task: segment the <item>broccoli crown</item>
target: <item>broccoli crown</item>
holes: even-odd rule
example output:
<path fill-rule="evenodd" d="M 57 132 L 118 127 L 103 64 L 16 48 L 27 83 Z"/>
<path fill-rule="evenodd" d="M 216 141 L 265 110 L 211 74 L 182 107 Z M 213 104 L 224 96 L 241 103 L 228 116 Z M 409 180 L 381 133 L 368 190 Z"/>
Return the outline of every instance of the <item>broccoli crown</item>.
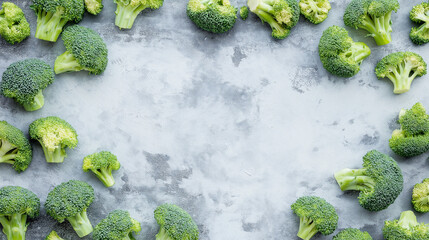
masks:
<path fill-rule="evenodd" d="M 85 5 L 85 9 L 91 14 L 96 15 L 101 12 L 101 11 L 103 8 L 102 0 L 84 0 Z"/>
<path fill-rule="evenodd" d="M 117 4 L 117 8 L 115 12 L 116 16 L 115 21 L 115 25 L 121 29 L 123 28 L 127 29 L 131 29 L 136 18 L 140 12 L 147 8 L 156 9 L 160 8 L 163 4 L 163 0 L 113 0 Z"/>
<path fill-rule="evenodd" d="M 412 211 L 405 211 L 401 213 L 399 220 L 385 221 L 383 229 L 383 235 L 386 240 L 429 240 L 429 225 L 422 223 L 418 223 L 416 217 Z"/>
<path fill-rule="evenodd" d="M 107 151 L 100 151 L 102 152 L 95 153 L 85 157 L 83 161 L 83 170 L 86 172 L 90 170 L 100 179 L 106 187 L 110 187 L 114 185 L 115 181 L 112 175 L 112 170 L 118 170 L 120 167 L 120 163 L 115 155 Z"/>
<path fill-rule="evenodd" d="M 55 231 L 51 231 L 51 233 L 44 239 L 47 240 L 64 240 L 63 238 L 59 237 L 59 236 Z"/>
<path fill-rule="evenodd" d="M 367 231 L 363 232 L 362 233 L 359 229 L 349 228 L 348 228 L 341 231 L 336 235 L 333 238 L 333 240 L 372 240 L 372 238 Z"/>
<path fill-rule="evenodd" d="M 414 6 L 410 13 L 410 19 L 421 25 L 418 27 L 414 27 L 411 29 L 410 36 L 411 40 L 416 44 L 423 44 L 429 42 L 429 3 L 425 2 L 421 3 L 421 4 Z"/>
<path fill-rule="evenodd" d="M 415 53 L 411 52 L 396 52 L 386 56 L 377 63 L 375 70 L 375 72 L 378 78 L 384 78 L 386 77 L 390 79 L 394 85 L 394 93 L 399 94 L 409 91 L 411 84 L 415 77 L 424 76 L 427 72 L 427 65 L 421 56 Z"/>
<path fill-rule="evenodd" d="M 28 111 L 33 111 L 39 109 L 43 106 L 44 102 L 42 91 L 43 90 L 54 81 L 54 73 L 51 67 L 44 62 L 38 59 L 26 59 L 11 64 L 2 75 L 2 81 L 0 84 L 1 93 L 6 97 L 13 98 Z"/>
<path fill-rule="evenodd" d="M 329 0 L 300 0 L 299 4 L 301 13 L 302 14 L 311 22 L 315 24 L 318 24 L 324 21 L 328 16 L 329 11 L 331 7 Z"/>
<path fill-rule="evenodd" d="M 429 178 L 426 178 L 420 183 L 415 184 L 412 195 L 412 203 L 414 207 L 415 210 L 419 212 L 429 212 Z"/>
<path fill-rule="evenodd" d="M 343 77 L 352 77 L 360 71 L 360 65 L 364 59 L 368 57 L 371 52 L 368 46 L 361 42 L 353 42 L 352 38 L 348 36 L 348 32 L 344 28 L 336 26 L 331 26 L 323 32 L 322 36 L 319 42 L 319 55 L 324 68 L 331 73 Z"/>
<path fill-rule="evenodd" d="M 12 3 L 8 2 L 2 2 L 2 8 L 0 11 L 0 35 L 8 42 L 12 44 L 19 43 L 30 35 L 30 26 L 25 17 L 23 11 L 19 7 Z"/>
<path fill-rule="evenodd" d="M 198 228 L 196 224 L 193 220 L 191 216 L 184 210 L 176 205 L 170 204 L 162 204 L 156 208 L 154 212 L 154 216 L 157 222 L 160 226 L 160 230 L 156 237 L 157 240 L 199 240 L 199 233 Z"/>
<path fill-rule="evenodd" d="M 28 167 L 32 160 L 32 148 L 28 140 L 24 135 L 22 131 L 6 122 L 7 121 L 0 121 L 0 163 L 7 163 L 12 164 L 14 169 L 18 172 L 25 171 Z"/>
<path fill-rule="evenodd" d="M 187 14 L 190 19 L 199 27 L 204 30 L 215 33 L 222 33 L 227 31 L 231 29 L 234 25 L 236 21 L 237 16 L 237 8 L 236 8 L 230 4 L 229 0 L 189 0 L 187 7 Z"/>
<path fill-rule="evenodd" d="M 129 212 L 122 210 L 115 210 L 109 214 L 105 219 L 101 220 L 99 224 L 95 227 L 93 235 L 93 240 L 117 240 L 134 239 L 133 232 L 141 232 L 141 226 L 139 222 L 132 218 L 130 216 Z"/>
<path fill-rule="evenodd" d="M 363 158 L 363 169 L 344 169 L 336 173 L 335 174 L 335 178 L 342 191 L 351 190 L 356 190 L 361 191 L 358 198 L 361 206 L 370 211 L 379 211 L 385 209 L 394 202 L 401 192 L 403 188 L 403 178 L 401 170 L 395 160 L 388 156 L 375 150 L 370 150 Z"/>
<path fill-rule="evenodd" d="M 247 19 L 249 14 L 249 10 L 247 6 L 242 6 L 240 9 L 240 16 L 242 20 L 246 20 Z"/>
<path fill-rule="evenodd" d="M 22 187 L 16 186 L 7 186 L 0 189 L 0 217 L 4 217 L 8 218 L 12 215 L 17 214 L 25 215 L 30 218 L 34 218 L 39 215 L 40 205 L 40 200 L 34 193 L 27 189 Z"/>

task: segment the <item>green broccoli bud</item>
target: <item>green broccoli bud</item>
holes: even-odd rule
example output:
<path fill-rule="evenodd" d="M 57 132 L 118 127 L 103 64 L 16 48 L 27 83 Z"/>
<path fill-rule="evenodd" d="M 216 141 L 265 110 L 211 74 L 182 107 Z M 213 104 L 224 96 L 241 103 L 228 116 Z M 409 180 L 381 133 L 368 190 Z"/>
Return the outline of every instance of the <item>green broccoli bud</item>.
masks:
<path fill-rule="evenodd" d="M 366 232 L 361 232 L 360 230 L 352 228 L 348 228 L 341 231 L 336 235 L 333 238 L 333 240 L 373 240 L 369 233 L 365 231 Z"/>
<path fill-rule="evenodd" d="M 418 27 L 414 27 L 412 28 L 410 33 L 410 37 L 413 43 L 421 45 L 422 44 L 429 42 L 429 3 L 425 2 L 421 3 L 421 4 L 414 6 L 410 13 L 410 19 L 414 22 L 415 22 L 421 25 Z"/>
<path fill-rule="evenodd" d="M 85 9 L 91 14 L 96 15 L 100 13 L 103 8 L 102 0 L 84 0 L 85 5 Z"/>
<path fill-rule="evenodd" d="M 415 184 L 412 195 L 412 203 L 414 207 L 415 210 L 419 212 L 429 212 L 429 178 L 427 178 L 422 181 L 422 183 Z"/>
<path fill-rule="evenodd" d="M 156 240 L 199 240 L 199 233 L 198 228 L 196 224 L 191 217 L 186 211 L 179 207 L 175 205 L 171 204 L 163 204 L 158 206 L 154 212 L 155 219 L 160 226 L 160 230 L 156 236 Z"/>
<path fill-rule="evenodd" d="M 249 14 L 249 10 L 247 6 L 242 6 L 240 9 L 240 16 L 242 20 L 246 20 L 247 19 Z"/>
<path fill-rule="evenodd" d="M 315 24 L 318 24 L 324 21 L 328 16 L 329 11 L 331 7 L 329 0 L 300 0 L 299 4 L 301 13 L 305 17 L 311 22 Z"/>
<path fill-rule="evenodd" d="M 139 222 L 132 218 L 130 216 L 129 212 L 122 210 L 116 210 L 108 214 L 106 219 L 101 220 L 99 224 L 95 227 L 93 235 L 93 240 L 134 240 L 133 232 L 141 232 L 141 226 Z"/>
<path fill-rule="evenodd" d="M 2 9 L 0 9 L 0 34 L 5 40 L 11 44 L 18 43 L 22 41 L 30 35 L 30 26 L 25 17 L 24 13 L 19 7 L 12 3 L 8 2 L 2 2 Z"/>
<path fill-rule="evenodd" d="M 116 16 L 115 21 L 115 25 L 122 29 L 131 29 L 136 18 L 140 12 L 147 8 L 154 9 L 159 9 L 163 4 L 163 0 L 113 0 L 117 4 L 117 8 L 115 12 Z"/>
<path fill-rule="evenodd" d="M 0 121 L 0 163 L 4 163 L 11 164 L 16 171 L 19 172 L 25 171 L 28 167 L 32 160 L 32 148 L 28 140 L 24 135 L 22 131 L 15 127 L 9 124 L 5 121 Z"/>
<path fill-rule="evenodd" d="M 83 170 L 87 173 L 90 169 L 106 187 L 110 187 L 114 185 L 115 181 L 112 174 L 112 170 L 117 170 L 120 168 L 120 164 L 115 155 L 107 151 L 100 151 L 102 152 L 92 154 L 85 157 L 83 161 Z"/>
<path fill-rule="evenodd" d="M 65 240 L 59 236 L 55 231 L 51 231 L 51 233 L 44 239 L 47 240 Z"/>
<path fill-rule="evenodd" d="M 429 225 L 422 223 L 418 223 L 416 217 L 412 211 L 405 211 L 401 213 L 399 220 L 385 221 L 383 229 L 383 235 L 386 240 L 429 240 Z"/>
<path fill-rule="evenodd" d="M 190 19 L 200 28 L 206 31 L 214 33 L 221 33 L 226 32 L 231 29 L 234 25 L 236 21 L 237 8 L 236 8 L 230 4 L 229 0 L 189 0 L 187 7 L 187 14 Z"/>

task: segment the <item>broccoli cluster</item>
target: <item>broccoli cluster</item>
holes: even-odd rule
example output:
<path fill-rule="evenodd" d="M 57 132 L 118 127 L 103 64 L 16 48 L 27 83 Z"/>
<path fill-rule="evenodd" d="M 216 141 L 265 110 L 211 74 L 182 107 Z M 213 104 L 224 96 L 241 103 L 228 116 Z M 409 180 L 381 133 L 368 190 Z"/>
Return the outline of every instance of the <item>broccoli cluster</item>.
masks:
<path fill-rule="evenodd" d="M 7 121 L 0 121 L 0 163 L 6 163 L 11 164 L 16 171 L 19 172 L 25 171 L 28 167 L 32 160 L 32 148 L 28 140 L 24 135 L 22 131 L 6 122 Z"/>
<path fill-rule="evenodd" d="M 421 25 L 418 27 L 414 27 L 412 28 L 410 33 L 410 37 L 413 43 L 418 44 L 423 44 L 429 42 L 429 4 L 428 2 L 424 2 L 420 4 L 415 6 L 414 6 L 410 13 L 410 19 L 414 22 L 415 22 Z"/>
<path fill-rule="evenodd" d="M 370 236 L 368 232 L 361 232 L 360 230 L 352 228 L 348 228 L 341 231 L 336 235 L 334 236 L 332 240 L 373 240 L 371 236 Z"/>
<path fill-rule="evenodd" d="M 249 10 L 247 6 L 243 6 L 240 8 L 240 12 L 239 13 L 242 20 L 246 20 L 247 19 L 249 14 Z"/>
<path fill-rule="evenodd" d="M 97 224 L 94 230 L 93 235 L 93 240 L 130 240 L 134 239 L 133 232 L 137 232 L 137 233 L 141 231 L 141 226 L 139 222 L 134 219 L 130 216 L 129 212 L 122 210 L 116 210 L 108 214 L 106 219 L 101 220 L 99 224 Z"/>
<path fill-rule="evenodd" d="M 117 4 L 117 8 L 115 12 L 116 16 L 115 21 L 115 25 L 122 29 L 131 29 L 136 18 L 140 12 L 147 8 L 156 9 L 160 8 L 163 4 L 163 0 L 113 0 Z"/>
<path fill-rule="evenodd" d="M 299 5 L 301 14 L 314 24 L 318 24 L 324 21 L 328 16 L 329 10 L 330 12 L 331 6 L 329 0 L 300 0 Z"/>
<path fill-rule="evenodd" d="M 187 7 L 187 14 L 190 19 L 200 28 L 207 31 L 215 33 L 222 33 L 227 31 L 231 29 L 234 25 L 236 21 L 237 16 L 237 8 L 236 8 L 230 4 L 229 0 L 189 0 Z"/>
<path fill-rule="evenodd" d="M 3 2 L 0 11 L 0 34 L 5 40 L 11 44 L 18 43 L 22 41 L 30 35 L 30 26 L 25 17 L 23 11 L 19 7 L 12 3 L 8 2 Z"/>
<path fill-rule="evenodd" d="M 155 209 L 154 213 L 154 217 L 161 228 L 156 236 L 156 240 L 199 240 L 199 233 L 198 228 L 196 224 L 191 217 L 186 211 L 179 207 L 175 205 L 171 204 L 162 204 Z"/>
<path fill-rule="evenodd" d="M 117 170 L 120 168 L 120 164 L 115 155 L 110 152 L 106 151 L 103 151 L 86 156 L 83 161 L 83 170 L 87 173 L 90 169 L 106 187 L 110 187 L 114 185 L 115 181 L 112 174 L 112 170 Z"/>
<path fill-rule="evenodd" d="M 412 194 L 412 202 L 414 209 L 418 212 L 429 212 L 429 178 L 426 178 L 420 183 L 415 184 Z"/>
<path fill-rule="evenodd" d="M 422 223 L 418 223 L 415 214 L 411 211 L 405 211 L 401 213 L 399 220 L 385 221 L 383 229 L 383 235 L 386 240 L 429 240 L 429 225 Z"/>

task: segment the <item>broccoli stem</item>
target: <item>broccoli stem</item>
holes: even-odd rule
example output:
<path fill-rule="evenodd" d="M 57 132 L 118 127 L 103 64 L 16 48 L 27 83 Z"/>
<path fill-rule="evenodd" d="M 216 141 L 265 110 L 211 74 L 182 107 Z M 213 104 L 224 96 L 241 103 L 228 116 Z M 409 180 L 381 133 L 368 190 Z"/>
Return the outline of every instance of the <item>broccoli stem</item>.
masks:
<path fill-rule="evenodd" d="M 25 214 L 13 214 L 10 216 L 0 216 L 0 223 L 3 227 L 3 231 L 6 235 L 8 240 L 25 240 L 25 235 L 27 228 L 27 215 Z"/>
<path fill-rule="evenodd" d="M 281 38 L 285 38 L 287 36 L 287 32 L 288 30 L 286 29 L 275 20 L 272 15 L 262 10 L 258 9 L 253 12 L 258 15 L 263 22 L 267 22 L 269 24 L 273 31 L 272 33 L 273 37 L 281 39 Z"/>
<path fill-rule="evenodd" d="M 67 155 L 64 148 L 61 145 L 56 147 L 53 151 L 46 148 L 42 141 L 40 142 L 45 155 L 46 161 L 49 163 L 62 163 Z"/>
<path fill-rule="evenodd" d="M 41 89 L 36 95 L 31 103 L 24 103 L 22 104 L 25 110 L 28 111 L 34 111 L 39 109 L 43 107 L 44 103 L 44 97 Z"/>
<path fill-rule="evenodd" d="M 346 56 L 353 58 L 356 62 L 360 63 L 367 57 L 372 53 L 365 43 L 361 42 L 353 42 L 351 47 L 349 49 L 347 53 L 346 51 Z"/>
<path fill-rule="evenodd" d="M 115 183 L 115 181 L 112 174 L 112 168 L 110 167 L 106 168 L 102 168 L 98 170 L 93 171 L 99 179 L 106 187 L 110 187 L 114 185 Z"/>
<path fill-rule="evenodd" d="M 117 8 L 115 12 L 116 16 L 115 21 L 115 25 L 119 27 L 121 29 L 131 29 L 136 18 L 139 13 L 148 7 L 145 5 L 132 6 L 119 3 L 118 2 L 117 7 Z"/>
<path fill-rule="evenodd" d="M 17 147 L 13 145 L 9 142 L 3 139 L 1 139 L 0 144 L 1 142 L 0 149 L 0 163 L 5 163 L 14 164 L 13 158 L 14 159 L 15 159 L 17 151 L 18 151 Z"/>
<path fill-rule="evenodd" d="M 40 9 L 38 10 L 37 19 L 37 25 L 35 37 L 39 39 L 45 40 L 47 41 L 56 42 L 63 28 L 68 21 L 61 16 L 64 14 L 64 8 L 59 6 L 55 12 L 46 12 Z"/>
<path fill-rule="evenodd" d="M 394 86 L 394 93 L 396 94 L 400 94 L 409 91 L 412 82 L 417 75 L 417 72 L 412 72 L 413 65 L 410 61 L 404 60 L 401 64 L 397 64 L 399 65 L 394 70 L 387 74 L 385 75 L 393 82 Z"/>
<path fill-rule="evenodd" d="M 71 71 L 80 71 L 83 69 L 81 65 L 77 62 L 76 58 L 68 51 L 66 51 L 55 59 L 54 70 L 56 74 L 58 74 Z"/>
<path fill-rule="evenodd" d="M 312 238 L 318 231 L 316 227 L 316 224 L 310 219 L 305 217 L 301 217 L 300 219 L 300 223 L 299 230 L 297 236 L 301 238 L 301 239 L 308 240 Z"/>
<path fill-rule="evenodd" d="M 156 236 L 156 240 L 170 240 L 172 239 L 167 233 L 163 227 L 160 227 L 160 229 L 157 235 Z"/>
<path fill-rule="evenodd" d="M 404 228 L 409 229 L 419 224 L 418 223 L 415 214 L 411 211 L 405 211 L 401 213 L 400 218 L 398 222 L 399 225 Z"/>
<path fill-rule="evenodd" d="M 391 42 L 391 34 L 392 30 L 391 25 L 391 12 L 389 12 L 389 13 L 385 15 L 380 17 L 376 17 L 369 15 L 365 15 L 365 16 L 362 23 L 359 27 L 366 30 L 371 33 L 371 35 L 374 39 L 375 40 L 377 45 L 385 45 Z"/>
<path fill-rule="evenodd" d="M 413 204 L 414 204 L 421 207 L 427 207 L 425 206 L 429 205 L 429 197 L 427 196 L 425 197 L 420 198 L 417 200 L 413 200 Z"/>
<path fill-rule="evenodd" d="M 374 188 L 375 184 L 374 180 L 370 177 L 366 176 L 366 169 L 344 169 L 342 170 L 337 172 L 334 176 L 342 191 L 351 190 L 359 190 L 357 191 L 371 190 Z"/>
<path fill-rule="evenodd" d="M 88 220 L 86 209 L 83 210 L 83 211 L 72 217 L 68 217 L 67 219 L 70 223 L 77 234 L 81 238 L 89 234 L 93 231 L 93 228 L 91 224 L 89 218 Z"/>

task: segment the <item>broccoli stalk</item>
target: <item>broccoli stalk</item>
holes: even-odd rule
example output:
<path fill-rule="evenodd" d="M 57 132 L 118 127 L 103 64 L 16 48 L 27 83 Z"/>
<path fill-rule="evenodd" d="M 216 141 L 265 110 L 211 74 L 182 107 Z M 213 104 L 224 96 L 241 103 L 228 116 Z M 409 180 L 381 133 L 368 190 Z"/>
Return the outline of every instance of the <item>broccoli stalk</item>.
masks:
<path fill-rule="evenodd" d="M 385 76 L 390 79 L 394 85 L 394 93 L 398 94 L 406 92 L 409 90 L 414 79 L 419 73 L 418 71 L 412 71 L 415 66 L 412 62 L 406 59 L 400 64 L 398 66 Z"/>
<path fill-rule="evenodd" d="M 173 239 L 171 238 L 163 227 L 161 227 L 158 233 L 157 235 L 156 233 L 156 240 L 169 240 Z"/>
<path fill-rule="evenodd" d="M 25 235 L 27 228 L 27 215 L 25 214 L 24 214 L 17 213 L 13 214 L 8 217 L 4 216 L 0 216 L 0 223 L 3 227 L 3 231 L 6 235 L 8 239 L 13 240 L 25 240 Z"/>
<path fill-rule="evenodd" d="M 17 147 L 7 141 L 3 139 L 1 139 L 0 154 L 0 163 L 6 163 L 13 164 L 16 162 L 14 161 L 13 161 L 17 155 L 17 151 L 18 151 Z"/>
<path fill-rule="evenodd" d="M 362 191 L 373 190 L 375 186 L 375 182 L 372 177 L 366 175 L 366 169 L 362 168 L 364 169 L 345 169 L 341 170 L 334 175 L 342 191 L 353 190 Z"/>
<path fill-rule="evenodd" d="M 34 111 L 39 109 L 44 106 L 44 97 L 41 89 L 35 96 L 33 100 L 33 102 L 29 103 L 23 103 L 22 105 L 26 111 Z"/>
<path fill-rule="evenodd" d="M 316 225 L 314 221 L 304 216 L 300 218 L 300 222 L 299 229 L 297 235 L 299 237 L 302 239 L 307 240 L 311 239 L 318 231 Z"/>
<path fill-rule="evenodd" d="M 384 45 L 390 43 L 392 39 L 391 38 L 391 34 L 392 30 L 391 25 L 391 13 L 393 12 L 390 12 L 385 15 L 380 16 L 380 17 L 365 15 L 362 22 L 360 23 L 362 24 L 357 27 L 367 30 L 374 39 L 375 40 L 377 45 Z"/>
<path fill-rule="evenodd" d="M 43 9 L 38 9 L 37 14 L 37 26 L 35 36 L 36 38 L 48 41 L 55 42 L 62 31 L 63 28 L 68 21 L 68 19 L 63 18 L 64 11 L 64 7 L 57 7 L 57 12 L 48 12 L 41 10 Z"/>
<path fill-rule="evenodd" d="M 138 5 L 136 6 L 132 5 L 118 4 L 117 7 L 116 12 L 115 25 L 121 28 L 127 29 L 131 29 L 136 18 L 140 12 L 144 10 L 147 6 L 145 5 Z"/>
<path fill-rule="evenodd" d="M 70 223 L 75 231 L 78 235 L 78 236 L 82 237 L 87 235 L 93 231 L 93 228 L 90 221 L 87 216 L 87 212 L 85 208 L 82 212 L 80 212 L 74 216 L 65 218 L 70 222 Z"/>
<path fill-rule="evenodd" d="M 43 144 L 44 143 L 39 141 L 41 145 L 47 162 L 50 163 L 62 163 L 67 155 L 65 151 L 65 149 L 67 146 L 60 145 L 54 148 L 54 150 L 49 149 Z"/>
<path fill-rule="evenodd" d="M 93 171 L 93 172 L 105 186 L 109 187 L 114 185 L 115 183 L 115 181 L 112 174 L 112 167 L 107 167 L 109 168 L 102 168 L 97 171 Z"/>
<path fill-rule="evenodd" d="M 411 211 L 405 211 L 401 213 L 398 223 L 402 228 L 410 229 L 414 226 L 418 225 L 418 223 L 415 214 Z"/>
<path fill-rule="evenodd" d="M 275 38 L 281 39 L 286 37 L 289 35 L 290 31 L 290 30 L 285 28 L 275 20 L 273 16 L 266 11 L 259 9 L 254 10 L 256 11 L 252 11 L 259 16 L 262 21 L 268 23 L 272 29 L 272 36 Z"/>
<path fill-rule="evenodd" d="M 74 56 L 69 51 L 65 51 L 65 52 L 56 58 L 54 68 L 55 73 L 58 74 L 70 71 L 79 71 L 83 70 L 83 67 L 79 64 Z"/>

